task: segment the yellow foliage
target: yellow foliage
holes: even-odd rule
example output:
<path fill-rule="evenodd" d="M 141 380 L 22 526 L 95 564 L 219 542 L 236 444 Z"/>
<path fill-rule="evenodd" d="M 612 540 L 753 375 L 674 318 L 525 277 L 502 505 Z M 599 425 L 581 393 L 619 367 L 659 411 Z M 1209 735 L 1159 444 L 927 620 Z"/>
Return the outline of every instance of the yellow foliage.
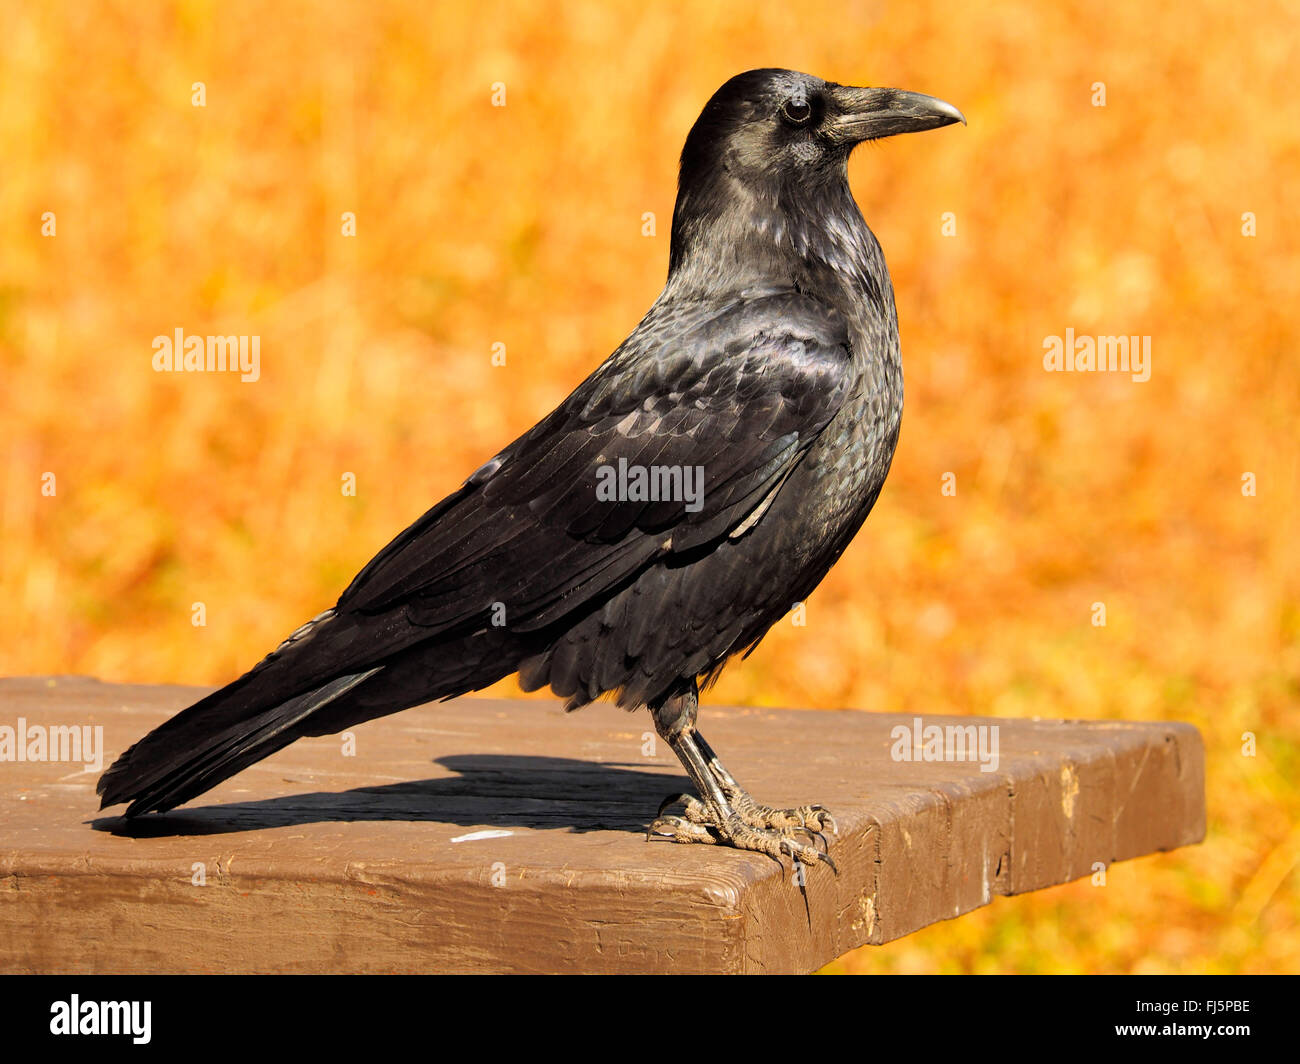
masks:
<path fill-rule="evenodd" d="M 904 348 L 908 402 L 894 471 L 866 528 L 808 604 L 807 626 L 779 625 L 750 660 L 723 675 L 716 701 L 916 712 L 1193 721 L 1207 740 L 1211 824 L 1205 845 L 1114 867 L 1103 889 L 1082 882 L 1008 901 L 836 963 L 847 971 L 1293 971 L 1299 966 L 1300 556 L 1297 546 L 1300 265 L 1294 14 L 1286 3 L 849 4 L 579 3 L 214 3 L 51 5 L 0 0 L 0 372 L 0 552 L 0 673 L 91 673 L 109 680 L 221 684 L 329 603 L 377 548 L 553 406 L 631 330 L 662 284 L 680 144 L 706 97 L 733 72 L 786 65 L 844 82 L 899 85 L 954 101 L 971 123 L 859 151 L 850 179 L 893 270 Z M 176 330 L 260 336 L 261 379 L 154 373 L 151 342 Z M 1152 376 L 1044 372 L 1043 342 L 1065 332 L 1151 336 Z M 1241 756 L 1243 732 L 1258 736 L 1258 756 Z M 191 625 L 191 604 L 202 601 L 208 625 Z"/>

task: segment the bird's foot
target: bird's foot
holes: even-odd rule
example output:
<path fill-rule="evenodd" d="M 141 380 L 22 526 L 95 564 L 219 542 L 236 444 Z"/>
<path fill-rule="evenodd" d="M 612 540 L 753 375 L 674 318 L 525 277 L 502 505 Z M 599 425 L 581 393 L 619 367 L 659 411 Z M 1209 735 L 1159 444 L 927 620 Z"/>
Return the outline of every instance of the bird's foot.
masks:
<path fill-rule="evenodd" d="M 733 810 L 747 826 L 759 829 L 774 829 L 785 834 L 801 831 L 824 840 L 823 832 L 829 828 L 832 835 L 838 835 L 837 825 L 831 813 L 823 806 L 816 804 L 790 808 L 776 808 L 758 803 L 743 789 L 723 783 L 722 789 Z M 668 796 L 661 804 L 658 815 L 661 819 L 664 811 L 672 805 L 681 802 L 684 806 L 686 819 L 696 825 L 711 824 L 715 819 L 704 803 L 690 795 L 677 794 Z"/>
<path fill-rule="evenodd" d="M 825 844 L 824 836 L 808 824 L 834 826 L 834 820 L 819 806 L 807 806 L 789 810 L 779 810 L 757 804 L 742 791 L 726 817 L 718 818 L 704 802 L 685 794 L 670 795 L 661 805 L 657 817 L 648 829 L 647 837 L 662 837 L 678 842 L 691 842 L 722 845 L 765 853 L 779 860 L 786 855 L 805 864 L 825 863 L 837 872 L 835 864 L 829 854 L 815 845 L 819 839 Z M 683 815 L 665 815 L 665 810 L 676 802 L 683 805 Z M 808 842 L 796 836 L 801 833 L 807 836 Z"/>
<path fill-rule="evenodd" d="M 828 828 L 833 836 L 838 834 L 837 825 L 831 813 L 823 806 L 816 804 L 790 808 L 776 808 L 756 802 L 747 792 L 740 790 L 733 792 L 724 786 L 724 790 L 731 802 L 733 808 L 747 824 L 754 827 L 810 830 L 819 835 Z"/>

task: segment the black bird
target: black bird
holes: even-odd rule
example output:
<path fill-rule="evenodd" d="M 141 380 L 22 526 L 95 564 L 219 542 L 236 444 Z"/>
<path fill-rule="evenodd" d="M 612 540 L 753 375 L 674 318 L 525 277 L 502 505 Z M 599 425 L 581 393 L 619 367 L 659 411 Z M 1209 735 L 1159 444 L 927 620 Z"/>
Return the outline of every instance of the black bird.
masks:
<path fill-rule="evenodd" d="M 629 711 L 646 705 L 699 792 L 666 799 L 649 831 L 680 841 L 720 843 L 811 862 L 831 860 L 814 842 L 834 821 L 821 805 L 782 810 L 759 805 L 735 782 L 696 728 L 697 698 L 733 655 L 752 650 L 769 628 L 817 586 L 860 527 L 881 491 L 897 441 L 904 393 L 893 290 L 879 244 L 865 224 L 847 184 L 846 161 L 858 143 L 965 121 L 958 109 L 936 98 L 894 89 L 846 87 L 788 70 L 762 68 L 729 79 L 708 102 L 683 146 L 666 287 L 635 330 L 554 412 L 492 459 L 389 544 L 361 570 L 334 606 L 300 628 L 248 673 L 178 714 L 126 750 L 97 783 L 103 807 L 128 801 L 127 816 L 171 809 L 301 737 L 330 734 L 399 710 L 480 689 L 516 671 L 529 691 L 547 685 L 573 709 L 608 695 Z M 663 815 L 677 801 L 684 815 Z"/>

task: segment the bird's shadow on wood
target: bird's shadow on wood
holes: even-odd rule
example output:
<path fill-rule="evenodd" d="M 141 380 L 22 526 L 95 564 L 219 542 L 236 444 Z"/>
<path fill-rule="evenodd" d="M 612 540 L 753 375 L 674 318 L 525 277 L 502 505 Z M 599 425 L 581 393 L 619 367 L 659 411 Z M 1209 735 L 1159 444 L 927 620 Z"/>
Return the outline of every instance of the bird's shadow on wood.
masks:
<path fill-rule="evenodd" d="M 105 816 L 90 821 L 91 828 L 124 837 L 145 838 L 223 834 L 324 822 L 421 821 L 471 826 L 519 827 L 578 831 L 613 830 L 643 833 L 665 795 L 691 789 L 688 780 L 678 773 L 645 771 L 634 765 L 534 756 L 458 755 L 434 759 L 456 775 L 334 792 L 313 792 L 253 801 L 193 807 L 136 818 Z"/>

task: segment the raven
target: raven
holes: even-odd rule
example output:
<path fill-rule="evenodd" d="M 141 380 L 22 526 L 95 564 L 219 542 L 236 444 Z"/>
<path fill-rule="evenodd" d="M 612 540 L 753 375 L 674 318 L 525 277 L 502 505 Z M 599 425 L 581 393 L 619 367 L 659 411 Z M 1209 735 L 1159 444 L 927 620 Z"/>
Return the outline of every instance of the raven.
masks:
<path fill-rule="evenodd" d="M 731 78 L 709 100 L 684 143 L 665 288 L 634 331 L 555 411 L 493 458 L 379 552 L 356 576 L 335 605 L 301 627 L 249 672 L 176 715 L 131 746 L 98 780 L 102 807 L 129 801 L 126 816 L 172 809 L 301 737 L 327 735 L 413 706 L 478 690 L 516 671 L 527 691 L 547 686 L 573 710 L 607 695 L 629 711 L 645 706 L 699 793 L 666 798 L 647 834 L 685 842 L 716 843 L 835 866 L 818 841 L 835 820 L 820 804 L 778 810 L 756 803 L 725 768 L 696 727 L 698 697 L 733 655 L 750 652 L 772 626 L 818 585 L 864 522 L 886 479 L 899 433 L 903 383 L 893 290 L 880 246 L 861 216 L 847 183 L 846 160 L 859 142 L 966 121 L 956 107 L 932 97 L 895 89 L 848 87 L 789 70 L 760 68 Z M 682 485 L 694 473 L 699 480 L 690 498 Z"/>

